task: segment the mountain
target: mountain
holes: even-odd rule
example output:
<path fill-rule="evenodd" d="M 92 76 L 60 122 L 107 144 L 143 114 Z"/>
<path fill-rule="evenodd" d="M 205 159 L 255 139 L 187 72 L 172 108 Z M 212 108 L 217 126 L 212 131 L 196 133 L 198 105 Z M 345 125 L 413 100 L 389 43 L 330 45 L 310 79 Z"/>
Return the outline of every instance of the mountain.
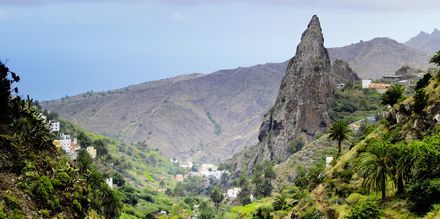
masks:
<path fill-rule="evenodd" d="M 256 156 L 248 164 L 248 170 L 252 170 L 256 163 L 262 160 L 267 160 L 276 161 L 285 160 L 292 152 L 288 146 L 290 142 L 300 138 L 310 141 L 316 133 L 326 131 L 330 124 L 330 118 L 328 113 L 330 106 L 330 101 L 334 93 L 335 87 L 332 76 L 330 60 L 327 50 L 324 46 L 324 40 L 319 20 L 315 14 L 312 18 L 305 32 L 302 34 L 301 41 L 296 50 L 296 54 L 290 61 L 280 87 L 277 99 L 274 105 L 265 116 L 259 132 L 258 138 L 260 142 Z"/>
<path fill-rule="evenodd" d="M 207 75 L 195 74 L 136 85 L 114 91 L 95 93 L 89 93 L 47 102 L 40 103 L 44 108 L 56 112 L 61 116 L 81 126 L 118 139 L 128 143 L 144 143 L 151 148 L 159 148 L 161 152 L 169 156 L 176 156 L 180 158 L 192 157 L 192 159 L 209 160 L 224 159 L 241 150 L 242 146 L 255 144 L 257 140 L 258 127 L 265 112 L 273 105 L 276 94 L 287 63 L 268 64 L 218 71 Z"/>
<path fill-rule="evenodd" d="M 438 29 L 434 29 L 434 31 L 430 34 L 427 33 L 422 31 L 416 36 L 405 42 L 405 45 L 415 48 L 421 49 L 429 54 L 432 54 L 437 51 L 440 50 L 440 32 Z"/>
<path fill-rule="evenodd" d="M 258 143 L 258 129 L 265 113 L 274 105 L 288 62 L 272 63 L 219 71 L 209 74 L 192 74 L 139 84 L 116 90 L 96 93 L 91 92 L 40 103 L 44 108 L 56 112 L 62 117 L 82 127 L 131 144 L 144 143 L 151 148 L 157 148 L 167 156 L 212 161 L 223 160 L 242 150 L 244 146 Z M 378 78 L 386 74 L 392 74 L 404 64 L 412 68 L 424 69 L 428 67 L 427 61 L 429 56 L 421 50 L 412 48 L 387 38 L 377 38 L 370 41 L 362 42 L 344 47 L 327 49 L 336 72 L 346 71 L 344 79 L 356 79 L 352 72 L 357 72 L 360 78 Z M 342 77 L 335 80 L 343 83 Z"/>
<path fill-rule="evenodd" d="M 339 59 L 346 61 L 357 72 L 361 78 L 379 79 L 384 75 L 391 75 L 403 65 L 408 65 L 413 68 L 426 70 L 429 66 L 428 60 L 431 54 L 419 49 L 410 47 L 389 38 L 375 38 L 369 41 L 362 41 L 358 43 L 342 47 L 329 49 L 329 53 L 332 60 Z"/>

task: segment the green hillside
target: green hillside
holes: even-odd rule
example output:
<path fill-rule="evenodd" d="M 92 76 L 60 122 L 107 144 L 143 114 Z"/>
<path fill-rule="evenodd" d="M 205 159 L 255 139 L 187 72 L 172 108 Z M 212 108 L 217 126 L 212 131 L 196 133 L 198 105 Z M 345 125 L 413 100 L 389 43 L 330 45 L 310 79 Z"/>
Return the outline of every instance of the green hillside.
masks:
<path fill-rule="evenodd" d="M 230 218 L 377 218 L 440 218 L 440 75 L 440 69 L 430 70 L 412 90 L 404 91 L 403 86 L 395 85 L 379 98 L 375 93 L 370 99 L 356 98 L 359 92 L 339 93 L 332 109 L 345 109 L 363 107 L 366 111 L 355 111 L 351 113 L 347 110 L 336 110 L 333 117 L 336 121 L 329 132 L 307 144 L 296 142 L 292 143 L 293 148 L 300 149 L 285 161 L 275 166 L 269 171 L 258 172 L 246 177 L 242 176 L 240 183 L 244 191 L 239 195 L 240 202 L 223 214 Z M 338 121 L 352 121 L 371 115 L 378 112 L 379 122 L 374 125 L 363 124 L 357 133 L 347 130 L 343 132 L 346 138 L 342 138 L 342 154 L 337 153 L 336 123 L 347 127 L 347 123 Z M 326 167 L 325 156 L 334 156 L 333 161 Z M 440 52 L 431 61 L 440 66 Z M 249 204 L 248 196 L 251 194 L 258 199 Z M 275 172 L 276 178 L 269 177 L 271 171 Z M 263 163 L 266 169 L 271 167 Z M 270 192 L 261 193 L 262 189 Z M 338 96 L 346 96 L 338 100 Z"/>

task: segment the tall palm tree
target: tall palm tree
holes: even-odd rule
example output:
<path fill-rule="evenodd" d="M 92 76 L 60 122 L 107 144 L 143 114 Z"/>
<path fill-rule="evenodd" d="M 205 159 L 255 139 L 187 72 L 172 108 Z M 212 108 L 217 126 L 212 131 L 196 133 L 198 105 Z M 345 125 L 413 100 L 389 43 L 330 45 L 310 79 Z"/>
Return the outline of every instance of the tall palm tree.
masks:
<path fill-rule="evenodd" d="M 363 182 L 363 186 L 369 190 L 372 189 L 377 191 L 381 191 L 382 199 L 382 204 L 385 200 L 386 196 L 386 187 L 387 183 L 391 178 L 394 182 L 394 176 L 392 173 L 390 165 L 392 161 L 392 156 L 389 143 L 387 142 L 379 141 L 373 143 L 368 146 L 367 152 L 362 153 L 360 157 L 360 161 L 357 166 L 357 169 L 360 175 L 364 178 Z"/>
<path fill-rule="evenodd" d="M 329 131 L 330 135 L 329 137 L 333 140 L 338 142 L 338 154 L 342 153 L 341 152 L 341 147 L 342 143 L 344 140 L 348 140 L 351 132 L 352 131 L 348 128 L 348 124 L 345 122 L 340 120 L 332 124 Z"/>
<path fill-rule="evenodd" d="M 385 106 L 388 105 L 393 106 L 404 98 L 404 93 L 405 89 L 403 85 L 399 84 L 394 84 L 384 93 L 381 99 L 381 104 Z"/>
<path fill-rule="evenodd" d="M 394 169 L 392 170 L 395 176 L 394 178 L 395 180 L 395 184 L 397 187 L 397 192 L 398 194 L 402 194 L 404 190 L 404 186 L 405 182 L 408 182 L 411 176 L 411 172 L 416 156 L 415 157 L 416 150 L 415 148 L 408 145 L 404 143 L 399 143 L 394 146 L 393 152 L 392 152 L 394 157 L 393 159 L 395 163 L 394 165 Z"/>

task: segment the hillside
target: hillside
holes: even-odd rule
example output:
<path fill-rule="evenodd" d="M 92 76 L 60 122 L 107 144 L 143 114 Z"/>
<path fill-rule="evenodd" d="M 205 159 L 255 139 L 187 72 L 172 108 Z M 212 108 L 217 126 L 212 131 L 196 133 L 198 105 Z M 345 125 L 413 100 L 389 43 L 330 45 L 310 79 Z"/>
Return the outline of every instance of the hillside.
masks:
<path fill-rule="evenodd" d="M 227 70 L 222 70 L 209 74 L 193 74 L 135 85 L 116 90 L 96 93 L 90 92 L 70 97 L 65 97 L 59 100 L 47 101 L 40 103 L 44 108 L 56 112 L 63 118 L 89 130 L 117 139 L 125 143 L 132 144 L 142 143 L 150 148 L 157 148 L 164 154 L 170 157 L 187 158 L 195 160 L 217 161 L 229 158 L 247 145 L 252 145 L 258 142 L 258 127 L 261 123 L 263 116 L 274 103 L 287 66 L 287 61 L 283 63 L 272 63 Z M 328 49 L 331 60 L 340 59 L 347 61 L 360 78 L 377 78 L 385 74 L 392 74 L 404 64 L 414 68 L 423 69 L 427 67 L 427 53 L 406 46 L 388 38 L 378 38 L 370 41 L 363 42 L 340 48 L 332 48 Z"/>
<path fill-rule="evenodd" d="M 405 45 L 423 50 L 429 54 L 432 54 L 437 51 L 440 50 L 440 32 L 438 29 L 434 29 L 432 33 L 427 33 L 422 31 L 417 35 L 406 42 L 405 41 Z"/>
<path fill-rule="evenodd" d="M 430 66 L 428 62 L 430 55 L 433 53 L 428 53 L 419 49 L 410 47 L 389 38 L 375 38 L 368 41 L 363 41 L 351 45 L 338 48 L 330 48 L 329 53 L 332 60 L 341 59 L 349 63 L 352 68 L 358 73 L 361 78 L 367 78 L 378 79 L 385 75 L 393 75 L 395 71 L 404 65 L 408 65 L 413 68 L 425 70 Z"/>
<path fill-rule="evenodd" d="M 118 218 L 122 209 L 122 203 L 119 193 L 108 186 L 103 175 L 91 161 L 90 155 L 84 150 L 78 152 L 77 160 L 73 162 L 63 153 L 57 149 L 52 142 L 54 135 L 50 133 L 44 119 L 38 109 L 30 99 L 23 99 L 16 95 L 18 91 L 16 84 L 20 79 L 18 75 L 10 71 L 4 64 L 0 62 L 0 118 L 0 218 L 83 218 L 87 217 L 94 218 Z"/>
<path fill-rule="evenodd" d="M 144 143 L 150 148 L 159 148 L 161 152 L 171 157 L 190 157 L 194 159 L 213 160 L 226 158 L 237 152 L 245 145 L 249 145 L 256 142 L 257 127 L 264 113 L 273 103 L 286 63 L 279 64 L 267 64 L 229 70 L 223 70 L 207 75 L 196 75 L 169 79 L 132 86 L 120 90 L 98 93 L 89 93 L 54 101 L 40 103 L 44 108 L 56 112 L 62 117 L 88 129 L 110 136 L 131 144 Z"/>

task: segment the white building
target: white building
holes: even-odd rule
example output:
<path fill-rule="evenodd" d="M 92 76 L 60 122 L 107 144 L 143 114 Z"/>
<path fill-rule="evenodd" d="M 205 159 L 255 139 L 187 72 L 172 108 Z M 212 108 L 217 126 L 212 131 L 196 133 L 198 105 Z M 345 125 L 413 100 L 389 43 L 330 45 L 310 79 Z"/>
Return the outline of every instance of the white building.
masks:
<path fill-rule="evenodd" d="M 372 82 L 372 80 L 362 80 L 362 88 L 369 88 L 369 84 L 373 83 Z"/>
<path fill-rule="evenodd" d="M 60 130 L 60 122 L 54 121 L 56 120 L 52 120 L 50 121 L 49 122 L 49 128 L 51 132 L 59 132 Z"/>
<path fill-rule="evenodd" d="M 63 132 L 61 135 L 61 139 L 59 140 L 60 144 L 62 150 L 69 154 L 69 153 L 73 152 L 71 150 L 71 145 L 72 141 L 70 135 L 65 135 Z"/>
<path fill-rule="evenodd" d="M 231 188 L 227 190 L 227 198 L 233 199 L 237 198 L 240 192 L 241 192 L 241 188 L 237 187 L 233 187 L 235 188 Z"/>
<path fill-rule="evenodd" d="M 189 162 L 182 162 L 178 165 L 183 168 L 190 169 L 193 167 L 193 163 L 188 161 Z"/>

